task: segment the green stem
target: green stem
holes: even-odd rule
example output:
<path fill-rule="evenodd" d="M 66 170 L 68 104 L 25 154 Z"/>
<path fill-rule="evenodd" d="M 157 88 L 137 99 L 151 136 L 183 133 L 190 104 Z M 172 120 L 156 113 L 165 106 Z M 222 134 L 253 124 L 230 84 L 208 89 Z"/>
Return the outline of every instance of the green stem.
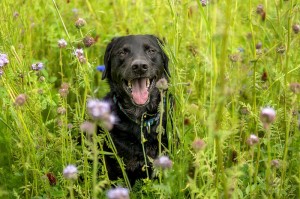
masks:
<path fill-rule="evenodd" d="M 218 104 L 216 112 L 216 125 L 214 130 L 216 135 L 215 136 L 215 143 L 217 155 L 217 169 L 216 180 L 215 185 L 216 183 L 216 189 L 218 189 L 218 181 L 220 180 L 222 183 L 222 185 L 224 193 L 224 198 L 227 199 L 228 197 L 227 183 L 226 176 L 224 171 L 223 154 L 222 148 L 221 137 L 220 137 L 223 119 L 223 111 L 225 104 L 225 83 L 226 83 L 225 79 L 227 51 L 227 46 L 229 35 L 230 26 L 231 20 L 231 8 L 232 8 L 231 4 L 231 0 L 227 0 L 226 3 L 226 16 L 227 22 L 224 29 L 223 34 L 223 36 L 221 46 L 221 53 L 219 65 L 219 89 Z M 221 180 L 219 176 L 221 174 Z"/>
<path fill-rule="evenodd" d="M 98 155 L 97 138 L 97 131 L 94 132 L 92 143 L 93 141 L 93 174 L 92 178 L 93 188 L 93 198 L 97 198 L 97 178 L 98 174 L 97 176 L 98 168 Z"/>
<path fill-rule="evenodd" d="M 281 178 L 281 184 L 280 189 L 283 190 L 284 188 L 284 186 L 286 171 L 287 168 L 285 163 L 286 163 L 287 158 L 288 154 L 289 140 L 290 135 L 289 134 L 289 129 L 290 127 L 287 115 L 287 90 L 288 89 L 284 88 L 284 114 L 285 138 L 285 142 L 283 158 L 283 161 L 284 163 Z M 291 41 L 291 20 L 293 8 L 293 0 L 291 0 L 290 3 L 290 8 L 288 14 L 288 23 L 287 32 L 288 30 L 287 39 L 287 47 L 285 60 L 284 75 L 284 85 L 287 85 L 288 77 L 289 58 L 289 54 Z"/>
<path fill-rule="evenodd" d="M 272 160 L 271 153 L 271 138 L 270 134 L 271 134 L 269 127 L 268 128 L 266 132 L 267 136 L 267 155 L 268 157 L 266 165 L 266 189 L 267 187 L 266 194 L 268 195 L 272 195 L 272 193 L 270 189 L 271 181 L 271 158 Z"/>
<path fill-rule="evenodd" d="M 64 79 L 63 70 L 62 56 L 62 50 L 60 47 L 60 56 L 59 63 L 61 72 L 60 70 L 61 75 L 60 73 L 61 77 L 61 83 L 63 83 L 63 77 Z"/>
<path fill-rule="evenodd" d="M 148 167 L 147 160 L 147 156 L 145 151 L 144 142 L 146 142 L 145 137 L 144 139 L 143 129 L 143 125 L 144 121 L 143 123 L 144 113 L 141 118 L 141 123 L 140 127 L 141 135 L 141 141 L 143 153 L 145 165 L 146 173 L 148 179 L 149 177 Z"/>
<path fill-rule="evenodd" d="M 70 189 L 69 187 L 70 191 L 70 198 L 73 199 L 74 199 L 74 195 L 73 184 L 73 180 L 70 180 Z"/>
<path fill-rule="evenodd" d="M 159 150 L 159 155 L 160 157 L 162 152 L 161 148 L 162 142 L 161 143 L 162 136 L 162 132 L 163 134 L 165 130 L 163 128 L 162 122 L 164 111 L 165 110 L 164 107 L 164 91 L 160 91 L 160 97 L 161 99 L 159 108 L 160 110 L 159 109 L 160 117 L 159 126 L 158 128 L 160 129 L 158 133 Z"/>

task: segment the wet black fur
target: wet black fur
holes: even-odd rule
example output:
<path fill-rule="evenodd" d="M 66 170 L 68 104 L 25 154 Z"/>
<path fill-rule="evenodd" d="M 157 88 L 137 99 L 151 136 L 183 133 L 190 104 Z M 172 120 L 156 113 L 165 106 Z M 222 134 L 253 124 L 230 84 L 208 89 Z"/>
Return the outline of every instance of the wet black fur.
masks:
<path fill-rule="evenodd" d="M 146 77 L 155 78 L 155 82 L 163 77 L 167 79 L 169 75 L 168 64 L 168 58 L 162 49 L 160 40 L 156 37 L 152 35 L 130 35 L 128 36 L 114 38 L 108 45 L 105 54 L 104 60 L 106 68 L 101 79 L 107 79 L 110 87 L 110 91 L 104 99 L 108 101 L 112 104 L 112 110 L 118 118 L 118 122 L 114 126 L 110 133 L 119 155 L 123 160 L 126 166 L 126 172 L 131 183 L 133 183 L 138 179 L 146 177 L 146 173 L 142 168 L 144 165 L 144 159 L 141 141 L 141 126 L 133 120 L 140 121 L 143 113 L 153 114 L 157 114 L 160 97 L 159 90 L 154 86 L 149 93 L 150 97 L 149 103 L 143 106 L 136 105 L 128 94 L 124 89 L 123 83 L 124 79 L 129 80 L 140 77 Z M 143 127 L 144 138 L 147 140 L 144 144 L 147 156 L 153 159 L 158 156 L 158 143 L 156 130 L 158 123 L 150 127 L 150 133 Z M 114 157 L 106 155 L 106 164 L 108 171 L 109 177 L 112 181 L 123 177 L 122 173 Z M 147 63 L 149 67 L 147 71 L 132 71 L 132 62 L 136 60 L 143 60 Z M 167 137 L 165 133 L 162 138 L 162 142 L 165 147 L 167 146 Z M 163 120 L 164 129 L 166 129 L 166 116 L 164 113 Z M 151 176 L 152 166 L 147 159 Z M 103 149 L 110 151 L 106 143 Z M 115 96 L 116 101 L 112 100 Z M 119 103 L 122 108 L 117 104 Z"/>

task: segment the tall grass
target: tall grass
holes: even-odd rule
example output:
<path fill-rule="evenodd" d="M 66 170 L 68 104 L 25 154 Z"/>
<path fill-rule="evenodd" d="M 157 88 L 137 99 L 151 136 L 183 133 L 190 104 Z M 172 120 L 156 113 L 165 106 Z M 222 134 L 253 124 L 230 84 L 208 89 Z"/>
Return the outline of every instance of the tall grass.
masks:
<path fill-rule="evenodd" d="M 41 1 L 20 1 L 2 0 L 0 16 L 0 52 L 8 55 L 9 63 L 2 68 L 3 73 L 0 78 L 0 198 L 104 198 L 108 189 L 114 186 L 124 186 L 130 189 L 130 198 L 300 198 L 300 102 L 299 98 L 300 86 L 300 34 L 293 29 L 295 24 L 300 24 L 300 5 L 298 0 L 287 0 L 264 1 L 250 0 L 244 1 L 232 0 L 220 1 L 212 0 L 204 7 L 204 1 L 151 0 L 71 1 L 63 0 Z M 114 37 L 129 34 L 155 34 L 166 42 L 164 48 L 170 59 L 170 66 L 171 75 L 169 89 L 175 99 L 173 114 L 168 116 L 169 124 L 166 132 L 169 140 L 168 155 L 173 162 L 172 168 L 167 170 L 158 170 L 159 179 L 144 179 L 131 188 L 126 177 L 116 182 L 109 181 L 105 165 L 100 162 L 91 162 L 90 159 L 102 159 L 109 153 L 102 150 L 102 144 L 110 138 L 105 134 L 91 137 L 80 130 L 80 125 L 89 118 L 86 109 L 87 98 L 102 98 L 108 91 L 108 84 L 101 80 L 101 74 L 95 67 L 102 64 L 106 45 Z M 275 122 L 265 129 L 260 116 L 261 108 L 270 106 L 276 111 Z M 69 164 L 75 164 L 79 170 L 77 180 L 69 180 L 63 177 L 63 169 Z M 90 47 L 84 47 L 82 40 L 87 36 L 97 37 L 97 42 Z M 74 50 L 83 47 L 86 62 L 82 63 L 74 54 Z M 31 65 L 41 61 L 45 67 L 39 71 L 32 71 Z M 88 23 L 81 28 L 75 28 L 75 21 L 81 17 Z M 260 138 L 257 144 L 249 145 L 249 137 L 252 133 Z M 58 48 L 57 41 L 62 38 L 68 42 L 67 48 Z M 16 100 L 20 94 L 25 94 L 25 104 L 20 103 Z M 61 90 L 65 84 L 69 85 L 64 96 Z M 62 114 L 58 111 L 59 106 L 67 111 Z M 263 12 L 259 11 L 259 4 L 263 5 Z M 122 160 L 118 159 L 119 164 L 124 167 Z M 199 143 L 205 143 L 204 149 Z"/>

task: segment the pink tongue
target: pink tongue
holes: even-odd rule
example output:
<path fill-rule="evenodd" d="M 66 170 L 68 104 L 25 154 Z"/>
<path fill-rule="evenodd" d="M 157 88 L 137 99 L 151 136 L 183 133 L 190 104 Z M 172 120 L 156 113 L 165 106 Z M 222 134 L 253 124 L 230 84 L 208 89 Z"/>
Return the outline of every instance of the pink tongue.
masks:
<path fill-rule="evenodd" d="M 146 103 L 148 99 L 148 93 L 149 95 L 146 85 L 146 78 L 139 78 L 141 79 L 136 79 L 132 80 L 132 93 L 133 99 L 135 103 L 141 105 Z"/>

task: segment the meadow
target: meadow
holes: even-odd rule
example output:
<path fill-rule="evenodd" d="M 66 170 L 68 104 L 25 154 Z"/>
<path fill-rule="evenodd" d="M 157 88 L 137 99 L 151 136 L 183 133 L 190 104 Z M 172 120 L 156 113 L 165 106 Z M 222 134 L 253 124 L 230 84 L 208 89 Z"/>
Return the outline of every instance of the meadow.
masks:
<path fill-rule="evenodd" d="M 107 191 L 115 187 L 124 188 L 124 198 L 262 198 L 295 199 L 300 197 L 300 29 L 300 2 L 296 0 L 209 0 L 107 0 L 103 1 L 89 0 L 52 0 L 44 1 L 0 0 L 0 8 L 0 198 L 112 198 Z M 168 168 L 156 170 L 157 178 L 144 179 L 132 186 L 125 180 L 109 181 L 105 165 L 93 160 L 103 158 L 107 153 L 101 149 L 101 145 L 108 140 L 108 134 L 90 136 L 83 124 L 91 119 L 87 110 L 87 100 L 91 98 L 102 98 L 109 90 L 107 82 L 101 80 L 101 71 L 96 68 L 102 65 L 106 46 L 112 38 L 129 34 L 153 34 L 165 41 L 164 49 L 170 59 L 169 66 L 171 74 L 168 91 L 174 96 L 175 103 L 172 113 L 168 115 L 169 124 L 165 131 L 169 141 L 168 151 L 164 154 L 172 161 Z"/>

